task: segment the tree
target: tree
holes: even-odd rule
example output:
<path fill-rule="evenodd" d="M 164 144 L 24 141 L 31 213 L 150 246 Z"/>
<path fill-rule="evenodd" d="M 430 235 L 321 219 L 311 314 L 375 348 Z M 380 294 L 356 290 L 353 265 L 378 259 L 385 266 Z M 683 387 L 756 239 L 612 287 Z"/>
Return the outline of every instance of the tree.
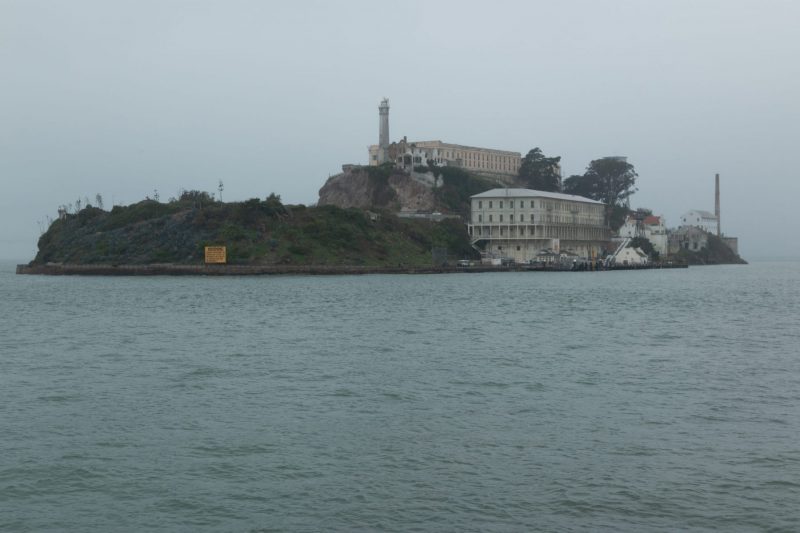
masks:
<path fill-rule="evenodd" d="M 563 191 L 569 194 L 581 196 L 589 198 L 593 198 L 596 196 L 596 192 L 593 180 L 587 179 L 585 175 L 571 175 L 563 181 Z"/>
<path fill-rule="evenodd" d="M 564 192 L 589 198 L 606 203 L 606 215 L 609 226 L 615 230 L 621 226 L 629 211 L 629 197 L 636 192 L 635 181 L 638 175 L 635 171 L 633 165 L 627 162 L 625 158 L 617 157 L 607 157 L 592 161 L 583 176 L 575 175 L 571 176 L 564 181 Z"/>
<path fill-rule="evenodd" d="M 636 192 L 635 182 L 638 175 L 635 171 L 633 165 L 627 162 L 626 158 L 614 157 L 605 157 L 591 162 L 583 177 L 590 182 L 593 193 L 590 197 L 604 203 L 608 206 L 629 207 L 629 197 Z"/>
<path fill-rule="evenodd" d="M 546 157 L 538 147 L 528 151 L 528 153 L 522 160 L 518 175 L 518 180 L 527 187 L 532 189 L 551 192 L 555 192 L 561 190 L 560 175 L 560 166 L 559 164 L 561 157 Z"/>
<path fill-rule="evenodd" d="M 208 192 L 196 190 L 182 190 L 179 199 L 180 202 L 192 203 L 193 207 L 202 209 L 203 205 L 207 205 L 213 203 L 213 197 Z"/>
<path fill-rule="evenodd" d="M 655 250 L 650 240 L 644 237 L 636 237 L 629 242 L 629 247 L 639 248 L 650 257 L 651 260 L 656 261 L 659 259 L 659 252 Z"/>
<path fill-rule="evenodd" d="M 267 212 L 270 216 L 281 216 L 287 214 L 287 210 L 282 203 L 280 195 L 271 192 L 265 201 L 265 205 Z"/>

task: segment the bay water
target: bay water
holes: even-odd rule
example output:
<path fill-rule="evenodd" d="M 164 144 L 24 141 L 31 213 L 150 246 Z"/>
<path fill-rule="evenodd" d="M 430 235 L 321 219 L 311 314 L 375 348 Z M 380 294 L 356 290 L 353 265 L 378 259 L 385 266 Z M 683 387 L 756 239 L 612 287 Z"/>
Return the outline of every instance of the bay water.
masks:
<path fill-rule="evenodd" d="M 0 275 L 0 531 L 800 531 L 800 262 L 778 262 L 668 270 L 578 273 L 244 277 L 66 277 L 16 276 L 12 264 L 2 264 Z"/>

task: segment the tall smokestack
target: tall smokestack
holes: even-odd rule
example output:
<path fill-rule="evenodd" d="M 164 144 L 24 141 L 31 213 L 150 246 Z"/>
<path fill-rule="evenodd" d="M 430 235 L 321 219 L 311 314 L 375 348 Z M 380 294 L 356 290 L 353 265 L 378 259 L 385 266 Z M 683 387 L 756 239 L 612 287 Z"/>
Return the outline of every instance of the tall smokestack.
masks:
<path fill-rule="evenodd" d="M 718 172 L 715 176 L 715 215 L 717 219 L 717 237 L 721 237 L 720 209 L 720 186 L 719 175 Z"/>

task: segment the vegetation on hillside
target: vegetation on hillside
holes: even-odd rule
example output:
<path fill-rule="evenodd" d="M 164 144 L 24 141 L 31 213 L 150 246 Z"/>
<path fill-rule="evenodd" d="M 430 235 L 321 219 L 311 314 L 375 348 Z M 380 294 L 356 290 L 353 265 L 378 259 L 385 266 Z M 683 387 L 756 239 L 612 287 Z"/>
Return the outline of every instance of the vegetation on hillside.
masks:
<path fill-rule="evenodd" d="M 396 170 L 395 166 L 391 163 L 385 163 L 378 166 L 370 166 L 364 167 L 368 175 L 369 183 L 371 190 L 371 200 L 373 206 L 387 206 L 399 210 L 399 205 L 397 205 L 397 195 L 394 189 L 389 185 L 389 179 Z"/>
<path fill-rule="evenodd" d="M 279 196 L 273 194 L 263 200 L 255 198 L 242 202 L 224 203 L 216 201 L 206 193 L 190 191 L 167 203 L 146 200 L 127 206 L 116 206 L 110 211 L 88 206 L 75 213 L 67 213 L 54 222 L 39 240 L 39 251 L 33 263 L 114 264 L 138 264 L 159 263 L 198 264 L 203 262 L 205 245 L 227 245 L 229 264 L 359 265 L 431 265 L 431 248 L 446 248 L 452 257 L 472 257 L 474 253 L 463 223 L 452 220 L 437 223 L 421 220 L 399 219 L 388 212 L 370 213 L 355 209 L 343 209 L 332 206 L 313 207 L 282 205 Z"/>
<path fill-rule="evenodd" d="M 436 178 L 441 179 L 440 184 L 434 191 L 434 195 L 437 206 L 442 212 L 457 214 L 469 221 L 471 205 L 470 197 L 494 188 L 503 186 L 498 182 L 488 178 L 477 176 L 457 167 L 439 167 L 431 165 L 426 170 L 432 172 Z"/>

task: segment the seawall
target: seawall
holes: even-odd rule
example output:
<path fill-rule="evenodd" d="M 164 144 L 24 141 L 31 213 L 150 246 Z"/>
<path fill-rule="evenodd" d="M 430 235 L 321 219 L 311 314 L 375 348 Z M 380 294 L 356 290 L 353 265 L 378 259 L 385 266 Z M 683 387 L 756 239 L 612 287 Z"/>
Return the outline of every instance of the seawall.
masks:
<path fill-rule="evenodd" d="M 300 275 L 384 274 L 424 274 L 437 273 L 507 271 L 514 270 L 510 267 L 482 266 L 463 267 L 447 266 L 414 267 L 404 266 L 391 267 L 379 266 L 324 265 L 311 266 L 295 265 L 190 265 L 168 264 L 121 265 L 46 264 L 48 265 L 17 265 L 16 274 L 61 275 L 141 276 L 164 275 L 227 276 L 279 275 L 295 274 Z"/>
<path fill-rule="evenodd" d="M 524 265 L 473 265 L 468 267 L 458 266 L 417 266 L 413 267 L 400 265 L 396 267 L 377 266 L 329 265 L 305 266 L 301 265 L 195 265 L 161 264 L 133 265 L 83 264 L 48 264 L 44 265 L 17 265 L 16 274 L 39 275 L 78 275 L 101 276 L 147 276 L 162 275 L 179 276 L 183 275 L 196 276 L 243 276 L 266 275 L 352 275 L 375 274 L 427 274 L 534 271 L 571 271 L 560 267 L 531 267 Z M 611 267 L 606 270 L 639 270 L 665 268 L 687 268 L 685 264 L 653 265 L 638 267 Z M 587 272 L 591 270 L 575 270 L 581 272 Z"/>

